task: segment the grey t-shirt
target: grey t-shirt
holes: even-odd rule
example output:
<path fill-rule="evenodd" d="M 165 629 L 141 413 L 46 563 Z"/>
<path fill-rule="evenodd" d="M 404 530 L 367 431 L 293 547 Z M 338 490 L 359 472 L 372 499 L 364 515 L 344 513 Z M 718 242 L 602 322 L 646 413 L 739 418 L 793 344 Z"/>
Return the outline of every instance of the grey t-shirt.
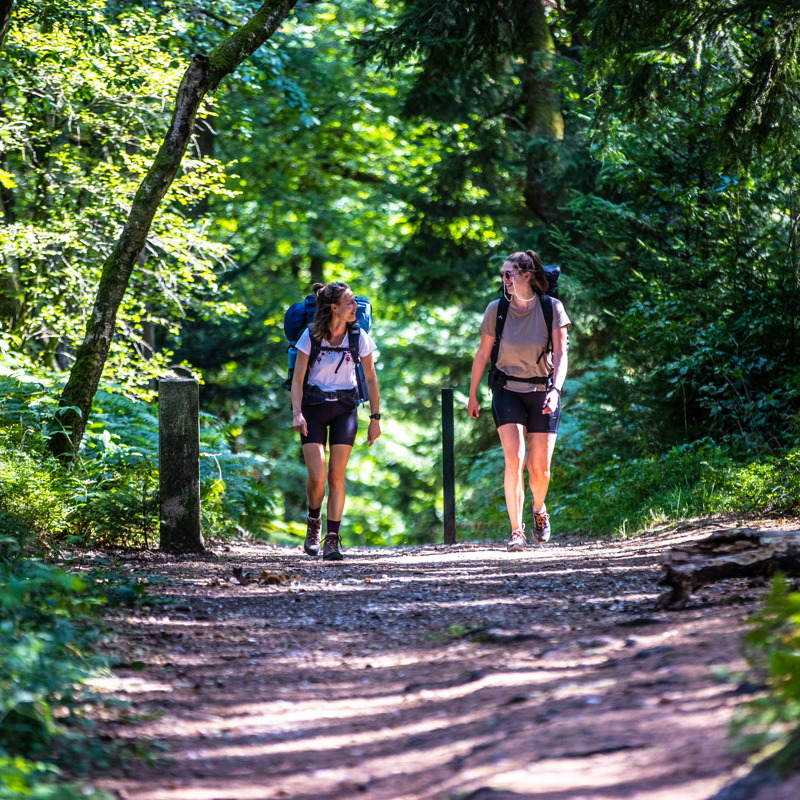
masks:
<path fill-rule="evenodd" d="M 526 310 L 520 311 L 510 304 L 499 348 L 497 367 L 506 374 L 515 377 L 546 377 L 553 372 L 553 357 L 549 353 L 537 363 L 547 344 L 547 330 L 540 301 L 536 301 Z M 498 299 L 490 303 L 485 312 L 480 330 L 493 338 L 495 337 Z M 553 298 L 553 328 L 565 327 L 571 324 L 562 304 L 559 300 Z M 504 386 L 507 390 L 517 392 L 544 391 L 545 385 L 510 381 Z"/>

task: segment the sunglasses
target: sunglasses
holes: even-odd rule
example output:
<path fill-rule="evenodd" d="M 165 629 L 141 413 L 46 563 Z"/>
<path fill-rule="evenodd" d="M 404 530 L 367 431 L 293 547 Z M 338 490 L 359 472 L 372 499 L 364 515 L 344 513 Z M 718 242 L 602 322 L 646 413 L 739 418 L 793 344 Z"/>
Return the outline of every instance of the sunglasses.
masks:
<path fill-rule="evenodd" d="M 500 275 L 502 280 L 510 280 L 518 276 L 518 274 L 511 271 L 501 271 Z"/>

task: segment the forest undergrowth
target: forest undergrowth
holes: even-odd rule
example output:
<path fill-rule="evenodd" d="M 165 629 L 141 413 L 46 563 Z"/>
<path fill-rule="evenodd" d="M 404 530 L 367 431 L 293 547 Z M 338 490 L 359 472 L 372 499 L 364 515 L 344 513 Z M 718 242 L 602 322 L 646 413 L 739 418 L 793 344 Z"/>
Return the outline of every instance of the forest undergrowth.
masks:
<path fill-rule="evenodd" d="M 148 750 L 90 738 L 99 708 L 105 716 L 120 712 L 114 700 L 92 693 L 86 682 L 107 672 L 111 662 L 99 655 L 103 637 L 102 610 L 122 604 L 132 607 L 144 599 L 148 581 L 123 578 L 106 567 L 102 547 L 136 551 L 155 547 L 157 531 L 157 410 L 144 401 L 101 392 L 79 465 L 71 472 L 47 454 L 44 446 L 54 403 L 52 378 L 40 372 L 26 372 L 17 366 L 2 373 L 3 404 L 0 429 L 0 521 L 2 568 L 0 603 L 3 660 L 0 675 L 3 705 L 0 726 L 0 795 L 65 798 L 85 796 L 74 780 L 83 771 L 108 769 L 111 764 L 147 755 Z M 674 448 L 662 456 L 603 465 L 586 474 L 577 464 L 558 469 L 553 486 L 553 512 L 558 534 L 577 534 L 584 538 L 625 538 L 692 517 L 734 512 L 743 517 L 789 515 L 798 502 L 798 466 L 795 454 L 740 463 L 708 440 Z M 747 646 L 753 669 L 770 693 L 744 706 L 734 722 L 737 740 L 752 750 L 790 740 L 800 715 L 800 695 L 796 690 L 794 643 L 800 632 L 800 597 L 777 579 L 765 611 L 755 618 Z M 204 431 L 204 447 L 218 450 L 203 466 L 204 533 L 211 538 L 233 541 L 255 538 L 244 528 L 248 477 L 245 460 L 226 452 L 219 422 Z M 460 538 L 492 541 L 502 537 L 504 510 L 496 479 L 503 458 L 495 449 L 473 461 L 465 484 L 475 487 L 459 506 Z M 79 575 L 69 573 L 70 555 L 92 547 L 97 566 Z M 59 773 L 68 764 L 68 780 Z"/>
<path fill-rule="evenodd" d="M 483 386 L 479 420 L 466 417 L 466 394 L 483 312 L 497 295 L 498 271 L 509 253 L 531 249 L 562 268 L 558 294 L 570 319 L 569 373 L 548 501 L 555 535 L 623 541 L 678 521 L 728 514 L 747 519 L 795 517 L 800 507 L 800 206 L 797 193 L 800 24 L 791 2 L 643 4 L 635 16 L 626 0 L 485 4 L 366 0 L 286 4 L 282 25 L 201 105 L 190 145 L 153 218 L 116 314 L 116 327 L 76 460 L 68 469 L 48 452 L 65 410 L 58 410 L 116 241 L 169 126 L 175 95 L 195 54 L 212 53 L 253 11 L 252 2 L 224 0 L 213 13 L 193 2 L 13 0 L 0 24 L 0 529 L 2 647 L 29 644 L 2 664 L 51 664 L 54 684 L 27 685 L 37 669 L 0 667 L 3 726 L 34 719 L 18 753 L 2 738 L 4 791 L 48 791 L 47 748 L 75 733 L 80 705 L 70 689 L 99 667 L 91 644 L 102 629 L 96 614 L 124 595 L 138 603 L 142 590 L 116 578 L 69 575 L 67 554 L 100 547 L 151 553 L 159 537 L 157 380 L 189 373 L 200 382 L 202 528 L 213 539 L 297 546 L 304 532 L 306 474 L 286 391 L 284 312 L 317 282 L 344 281 L 373 303 L 384 434 L 372 449 L 365 446 L 363 426 L 349 465 L 344 547 L 426 545 L 440 538 L 442 519 L 440 390 L 453 387 L 456 399 L 457 515 L 462 538 L 491 543 L 509 533 L 501 480 L 503 461 Z M 796 595 L 777 582 L 753 645 L 771 689 L 760 725 L 787 733 L 795 722 L 800 665 L 791 654 L 800 618 Z"/>

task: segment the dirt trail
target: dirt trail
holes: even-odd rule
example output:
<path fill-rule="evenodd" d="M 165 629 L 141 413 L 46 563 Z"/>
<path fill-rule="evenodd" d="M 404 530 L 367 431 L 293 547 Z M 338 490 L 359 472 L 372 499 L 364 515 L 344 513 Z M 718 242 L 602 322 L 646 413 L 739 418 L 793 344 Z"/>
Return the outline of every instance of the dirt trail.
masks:
<path fill-rule="evenodd" d="M 215 559 L 180 561 L 147 552 L 124 562 L 130 571 L 166 576 L 157 593 L 176 599 L 169 611 L 119 622 L 118 646 L 131 659 L 147 663 L 144 672 L 117 670 L 135 712 L 155 719 L 113 730 L 114 736 L 151 737 L 169 746 L 169 762 L 96 783 L 132 800 L 249 800 L 257 798 L 309 798 L 535 800 L 707 800 L 744 760 L 728 752 L 727 725 L 736 706 L 748 697 L 736 673 L 744 668 L 739 645 L 744 622 L 767 590 L 732 581 L 701 591 L 684 611 L 653 614 L 660 552 L 671 544 L 696 539 L 721 525 L 689 527 L 611 543 L 557 542 L 545 549 L 510 555 L 498 546 L 470 545 L 347 551 L 347 561 L 331 564 L 306 558 L 299 549 L 252 545 L 219 548 Z M 228 581 L 234 567 L 300 576 L 291 584 L 236 586 Z"/>

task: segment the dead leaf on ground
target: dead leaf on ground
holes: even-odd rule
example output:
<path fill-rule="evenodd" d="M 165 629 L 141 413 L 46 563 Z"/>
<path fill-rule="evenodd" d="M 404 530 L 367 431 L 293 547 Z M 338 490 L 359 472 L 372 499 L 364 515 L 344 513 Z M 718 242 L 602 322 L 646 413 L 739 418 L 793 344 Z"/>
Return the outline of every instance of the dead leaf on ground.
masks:
<path fill-rule="evenodd" d="M 300 581 L 303 579 L 301 575 L 278 572 L 262 571 L 260 575 L 252 572 L 244 572 L 242 567 L 233 567 L 233 577 L 228 579 L 230 583 L 236 585 L 247 585 L 257 583 L 262 586 L 267 585 L 281 585 L 290 583 L 294 581 Z"/>
<path fill-rule="evenodd" d="M 272 573 L 268 571 L 263 571 L 260 577 L 259 582 L 260 585 L 280 585 L 292 582 L 293 581 L 302 581 L 302 576 L 300 575 L 284 573 Z"/>

